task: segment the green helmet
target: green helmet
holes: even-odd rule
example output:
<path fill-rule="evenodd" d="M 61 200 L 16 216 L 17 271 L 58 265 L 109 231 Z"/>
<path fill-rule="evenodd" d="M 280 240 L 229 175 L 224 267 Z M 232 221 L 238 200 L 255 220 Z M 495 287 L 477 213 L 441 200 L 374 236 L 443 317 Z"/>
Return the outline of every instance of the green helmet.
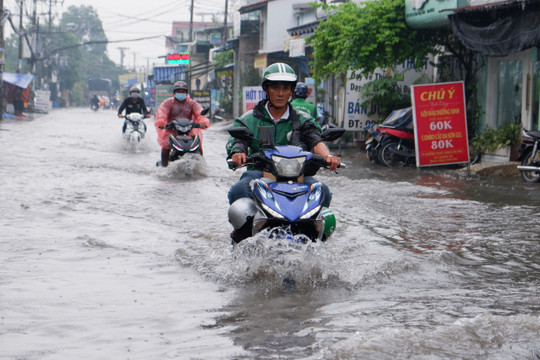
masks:
<path fill-rule="evenodd" d="M 331 236 L 334 231 L 336 227 L 336 220 L 335 216 L 332 211 L 328 208 L 324 206 L 321 210 L 320 215 L 319 215 L 322 220 L 324 220 L 324 225 L 323 240 L 327 239 Z"/>
<path fill-rule="evenodd" d="M 295 87 L 297 80 L 297 76 L 295 72 L 288 64 L 282 63 L 274 63 L 266 68 L 263 74 L 261 86 L 262 85 L 263 89 L 268 82 L 290 82 Z"/>

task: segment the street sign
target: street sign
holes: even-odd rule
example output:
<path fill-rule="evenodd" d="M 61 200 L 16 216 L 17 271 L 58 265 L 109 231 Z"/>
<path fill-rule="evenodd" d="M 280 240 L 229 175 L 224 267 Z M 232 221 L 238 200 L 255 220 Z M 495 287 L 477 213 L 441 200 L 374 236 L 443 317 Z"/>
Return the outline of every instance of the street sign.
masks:
<path fill-rule="evenodd" d="M 465 163 L 469 162 L 468 140 L 464 88 L 464 82 L 451 82 L 445 83 L 412 86 L 411 95 L 412 99 L 415 139 L 416 163 L 418 167 Z"/>

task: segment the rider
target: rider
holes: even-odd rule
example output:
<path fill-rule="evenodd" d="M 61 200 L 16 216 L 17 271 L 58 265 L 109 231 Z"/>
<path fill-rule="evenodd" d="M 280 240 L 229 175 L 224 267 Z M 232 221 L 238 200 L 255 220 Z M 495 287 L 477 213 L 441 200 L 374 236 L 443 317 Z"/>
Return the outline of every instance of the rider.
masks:
<path fill-rule="evenodd" d="M 195 121 L 200 124 L 200 128 L 193 128 L 188 135 L 199 135 L 201 153 L 202 155 L 202 133 L 201 129 L 206 129 L 210 126 L 210 122 L 205 116 L 201 115 L 203 109 L 201 105 L 189 97 L 187 83 L 183 81 L 176 81 L 173 86 L 173 97 L 164 100 L 158 108 L 155 120 L 155 125 L 158 135 L 158 144 L 162 147 L 161 156 L 161 164 L 164 168 L 168 165 L 171 146 L 169 142 L 169 134 L 174 133 L 174 130 L 166 129 L 166 125 L 177 119 L 184 118 Z"/>
<path fill-rule="evenodd" d="M 90 101 L 92 109 L 93 107 L 98 108 L 99 106 L 99 99 L 95 93 L 94 95 L 91 99 Z"/>
<path fill-rule="evenodd" d="M 308 96 L 309 89 L 307 85 L 302 82 L 297 82 L 293 95 L 294 100 L 290 104 L 297 110 L 303 111 L 311 115 L 314 119 L 318 119 L 316 106 L 312 103 L 305 100 Z"/>
<path fill-rule="evenodd" d="M 124 116 L 122 114 L 125 108 L 125 115 L 132 113 L 136 113 L 143 114 L 145 118 L 151 117 L 147 109 L 144 100 L 140 96 L 140 89 L 134 86 L 130 88 L 129 97 L 126 97 L 118 109 L 118 117 L 123 118 Z M 126 129 L 128 120 L 126 119 L 124 122 L 122 129 L 122 133 L 124 133 Z M 146 130 L 146 126 L 143 121 L 144 130 Z"/>
<path fill-rule="evenodd" d="M 266 68 L 263 74 L 262 86 L 267 98 L 260 101 L 253 109 L 234 121 L 233 127 L 247 126 L 256 138 L 260 139 L 259 126 L 270 126 L 274 128 L 274 139 L 275 145 L 297 145 L 302 146 L 316 154 L 322 156 L 332 171 L 336 170 L 340 163 L 339 158 L 332 155 L 321 137 L 321 129 L 315 119 L 302 112 L 297 112 L 289 102 L 295 88 L 297 77 L 293 69 L 285 63 L 274 63 Z M 247 142 L 230 137 L 226 146 L 228 158 L 232 160 L 235 166 L 239 167 L 246 163 L 247 155 L 260 151 L 259 142 Z M 230 188 L 228 195 L 229 205 L 240 199 L 253 197 L 250 185 L 250 181 L 263 176 L 263 171 L 249 169 L 242 174 L 239 181 Z M 247 221 L 241 227 L 231 233 L 233 240 L 238 242 L 250 236 L 251 222 Z M 329 188 L 323 184 L 323 191 L 325 195 L 323 206 L 329 207 L 331 195 Z M 312 184 L 318 181 L 307 175 L 304 179 L 304 183 Z"/>

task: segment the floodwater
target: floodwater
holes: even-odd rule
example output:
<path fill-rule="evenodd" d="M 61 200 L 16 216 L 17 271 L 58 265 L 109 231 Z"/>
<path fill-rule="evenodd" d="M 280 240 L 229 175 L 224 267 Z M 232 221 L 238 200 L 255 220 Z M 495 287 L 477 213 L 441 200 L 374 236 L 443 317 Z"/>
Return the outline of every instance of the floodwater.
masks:
<path fill-rule="evenodd" d="M 33 121 L 5 120 L 0 123 L 0 359 L 496 359 L 540 359 L 540 184 L 524 185 L 519 178 L 495 179 L 467 178 L 448 170 L 390 169 L 371 164 L 357 151 L 343 152 L 348 167 L 335 174 L 324 171 L 318 176 L 333 189 L 333 208 L 339 223 L 333 237 L 324 244 L 311 244 L 286 251 L 260 234 L 233 248 L 230 244 L 226 192 L 242 173 L 228 170 L 224 159 L 226 134 L 222 124 L 214 124 L 204 135 L 205 158 L 182 159 L 166 169 L 154 167 L 160 155 L 152 120 L 141 148 L 134 152 L 121 141 L 121 123 L 114 111 L 56 110 Z M 284 292 L 280 284 L 285 273 L 293 273 L 298 283 L 295 292 Z"/>

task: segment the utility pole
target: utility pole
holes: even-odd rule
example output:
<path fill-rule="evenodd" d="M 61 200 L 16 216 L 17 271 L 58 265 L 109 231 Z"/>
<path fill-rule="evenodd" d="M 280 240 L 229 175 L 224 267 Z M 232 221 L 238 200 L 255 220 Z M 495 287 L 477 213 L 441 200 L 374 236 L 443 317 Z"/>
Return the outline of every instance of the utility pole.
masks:
<path fill-rule="evenodd" d="M 3 114 L 4 110 L 3 101 L 4 98 L 3 93 L 3 79 L 4 57 L 4 22 L 7 17 L 7 13 L 4 9 L 4 0 L 0 0 L 0 102 L 1 100 L 0 107 L 0 122 L 3 118 Z"/>
<path fill-rule="evenodd" d="M 18 48 L 18 59 L 16 72 L 21 74 L 22 68 L 23 45 L 23 12 L 24 0 L 20 0 L 19 24 Z"/>
<path fill-rule="evenodd" d="M 125 50 L 126 50 L 130 49 L 126 47 L 119 47 L 116 49 L 120 50 L 121 58 L 120 57 L 121 64 L 122 69 L 124 66 L 124 62 Z"/>
<path fill-rule="evenodd" d="M 194 0 L 191 0 L 190 15 L 190 19 L 189 36 L 189 42 L 191 43 L 193 40 L 193 18 L 194 4 Z"/>
<path fill-rule="evenodd" d="M 223 44 L 226 44 L 228 36 L 228 32 L 227 28 L 228 24 L 228 0 L 225 0 L 225 12 L 224 21 L 223 40 Z"/>

